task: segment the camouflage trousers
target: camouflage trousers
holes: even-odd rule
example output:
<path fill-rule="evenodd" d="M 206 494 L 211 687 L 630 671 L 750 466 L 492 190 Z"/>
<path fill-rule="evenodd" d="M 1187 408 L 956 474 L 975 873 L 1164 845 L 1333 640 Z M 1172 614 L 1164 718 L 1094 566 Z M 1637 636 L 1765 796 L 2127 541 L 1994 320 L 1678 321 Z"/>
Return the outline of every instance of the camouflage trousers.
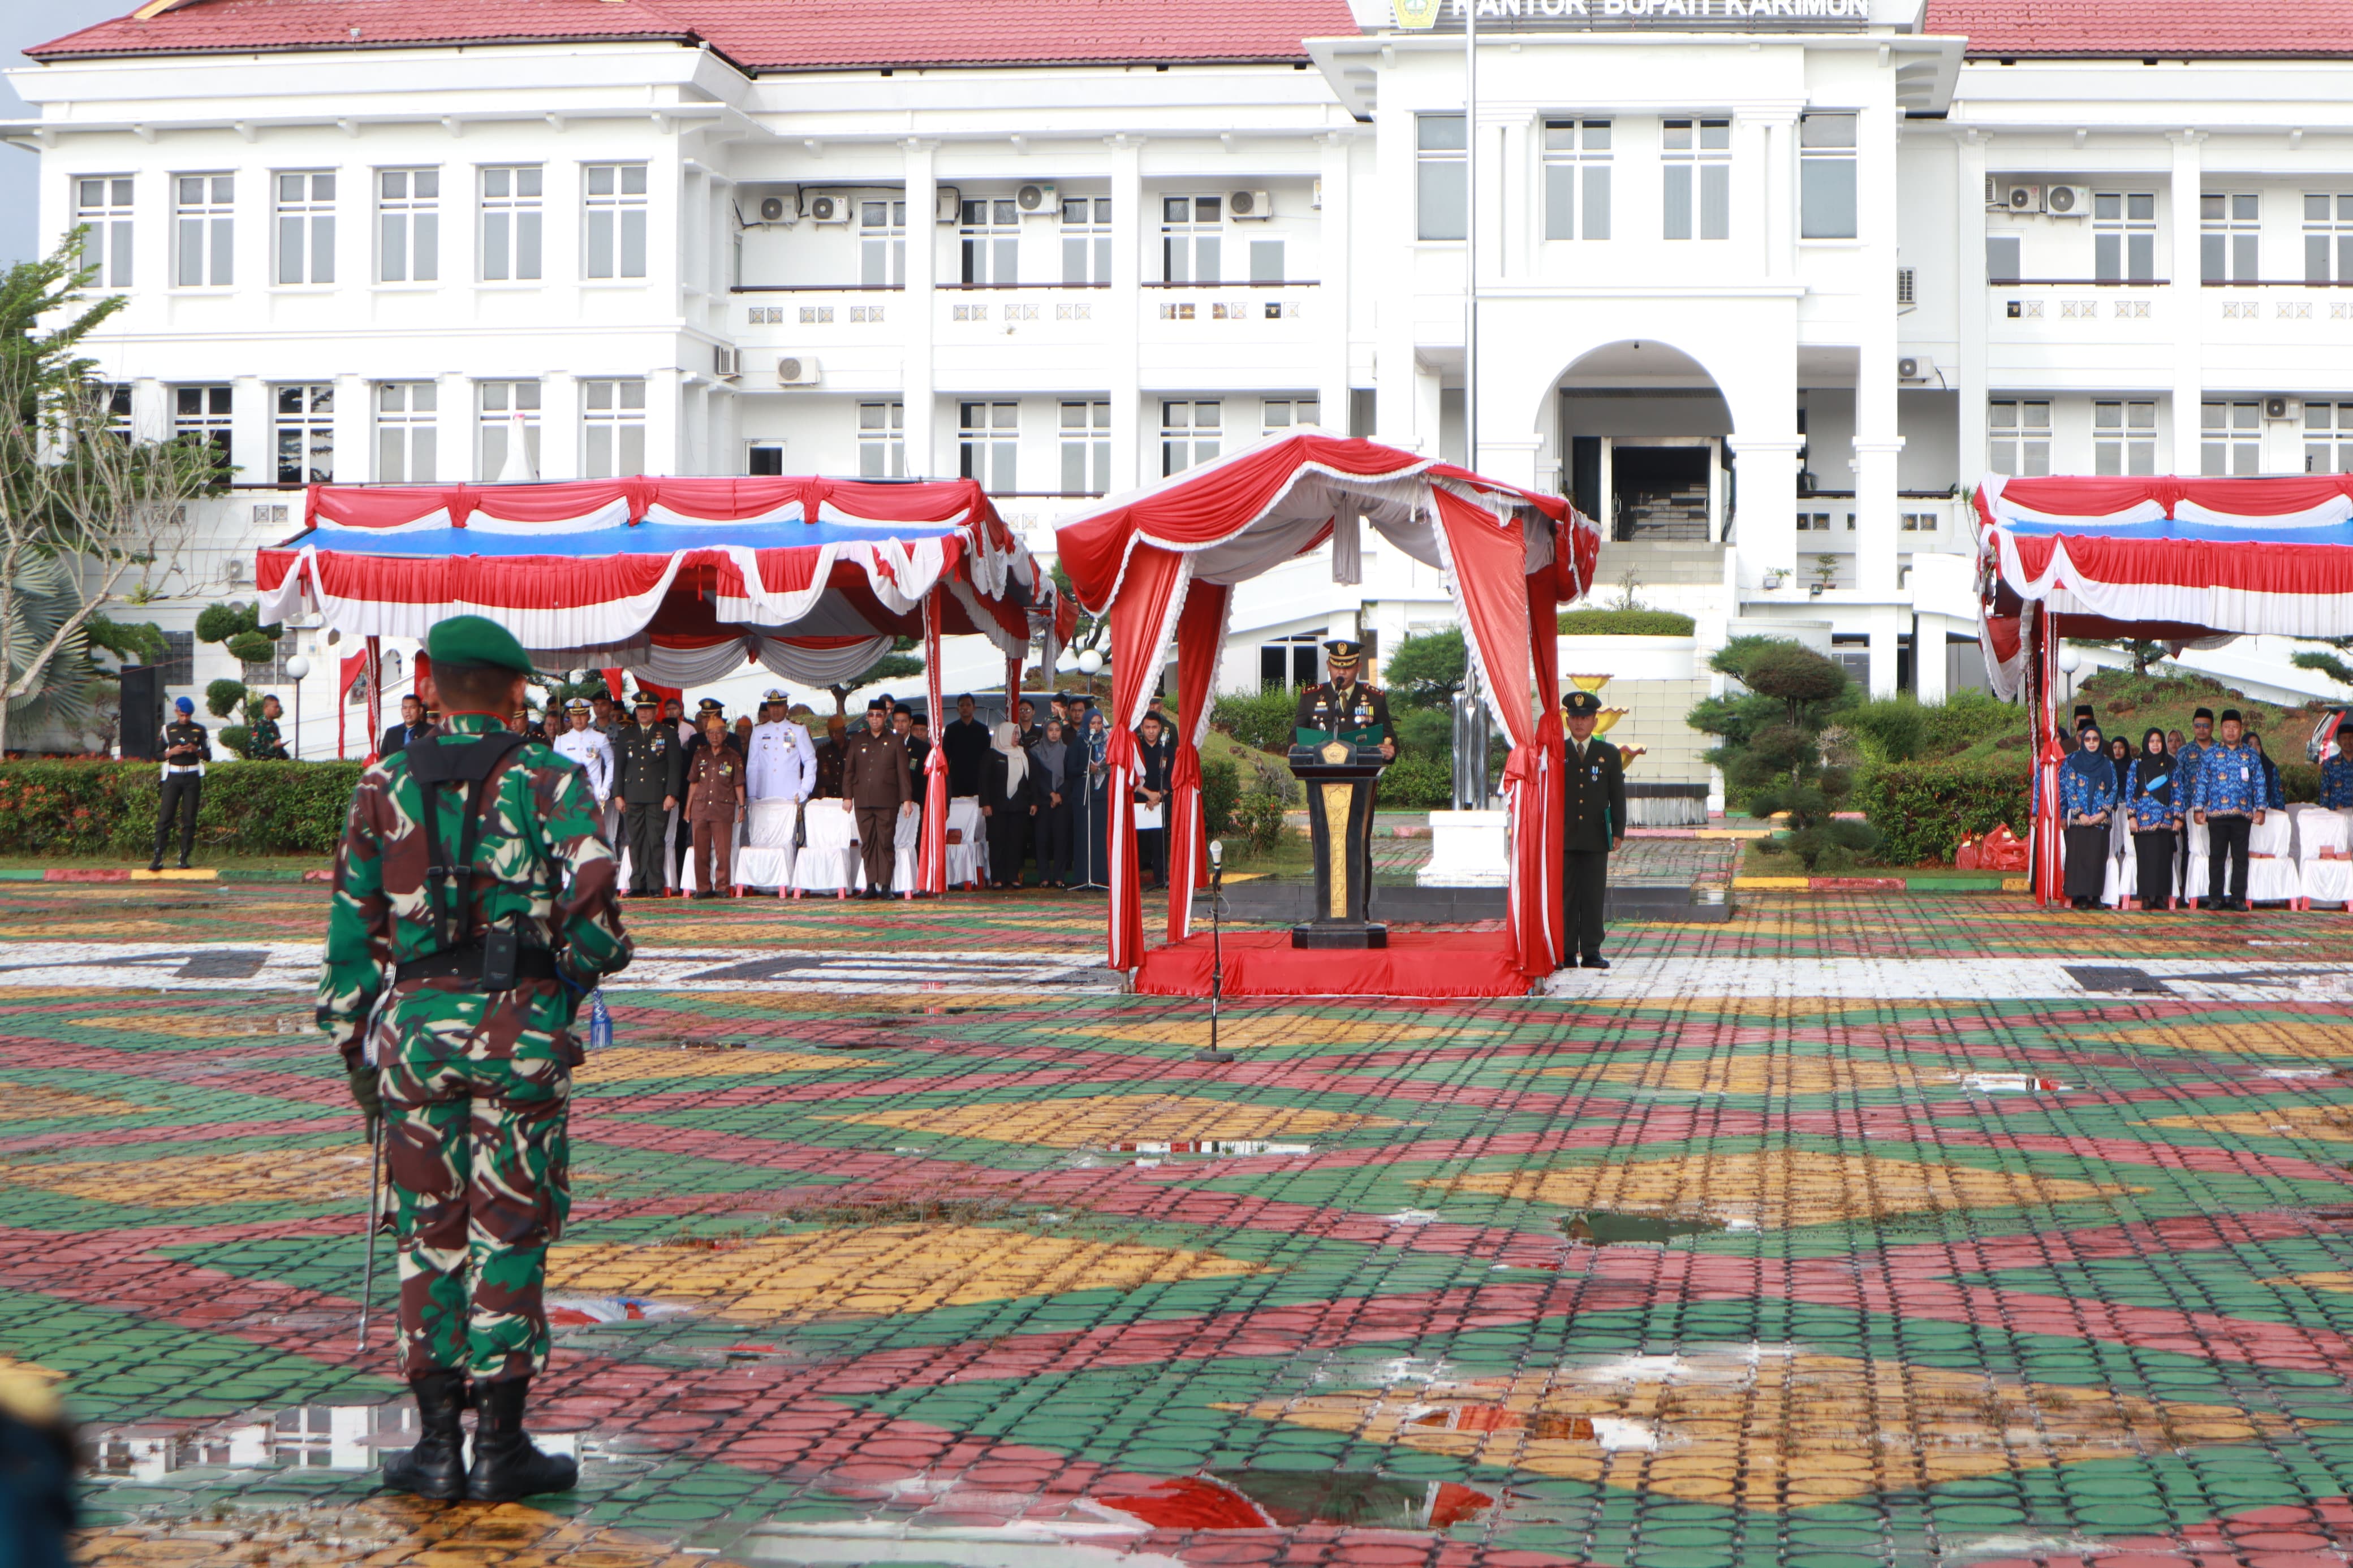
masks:
<path fill-rule="evenodd" d="M 568 1068 L 545 1057 L 515 1060 L 459 1058 L 443 1061 L 395 1060 L 380 1071 L 380 1086 L 387 1121 L 385 1155 L 400 1246 L 399 1326 L 404 1370 L 463 1369 L 479 1382 L 527 1377 L 543 1369 L 551 1342 L 543 1300 L 547 1246 L 559 1236 L 569 1210 Z"/>

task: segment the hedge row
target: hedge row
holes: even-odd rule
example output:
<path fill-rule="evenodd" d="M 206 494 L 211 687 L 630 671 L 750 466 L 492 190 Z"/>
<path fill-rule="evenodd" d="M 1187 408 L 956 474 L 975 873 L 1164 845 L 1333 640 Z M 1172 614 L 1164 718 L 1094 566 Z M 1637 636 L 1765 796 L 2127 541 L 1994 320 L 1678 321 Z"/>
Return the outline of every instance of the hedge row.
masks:
<path fill-rule="evenodd" d="M 159 771 L 153 763 L 92 761 L 21 761 L 0 763 L 0 855 L 114 855 L 142 858 L 152 852 L 161 785 Z M 361 769 L 360 763 L 238 762 L 209 763 L 198 820 L 198 842 L 204 848 L 254 855 L 331 855 L 342 831 Z"/>

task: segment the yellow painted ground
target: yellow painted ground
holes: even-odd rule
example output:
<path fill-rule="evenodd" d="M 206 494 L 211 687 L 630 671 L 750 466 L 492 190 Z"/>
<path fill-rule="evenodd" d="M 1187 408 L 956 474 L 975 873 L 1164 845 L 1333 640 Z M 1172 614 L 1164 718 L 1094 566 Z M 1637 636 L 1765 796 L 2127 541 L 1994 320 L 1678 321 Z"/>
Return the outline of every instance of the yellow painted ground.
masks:
<path fill-rule="evenodd" d="M 755 1049 L 693 1050 L 673 1048 L 617 1047 L 590 1055 L 572 1077 L 580 1084 L 681 1078 L 751 1077 L 798 1072 L 838 1070 L 858 1059 L 852 1055 L 830 1056 Z"/>
<path fill-rule="evenodd" d="M 1461 1029 L 1402 1023 L 1320 1020 L 1307 1016 L 1254 1016 L 1219 1020 L 1218 1035 L 1221 1049 L 1261 1046 L 1351 1046 L 1398 1043 L 1440 1037 L 1461 1037 Z M 1145 1043 L 1201 1047 L 1209 1044 L 1209 1024 L 1205 1020 L 1157 1025 L 1106 1024 L 1068 1026 L 1053 1031 Z"/>
<path fill-rule="evenodd" d="M 1588 1077 L 1643 1088 L 1731 1095 L 1827 1094 L 1917 1087 L 1923 1079 L 1908 1064 L 1877 1058 L 1754 1053 L 1694 1059 L 1647 1057 L 1623 1065 L 1602 1058 L 1597 1066 L 1549 1068 L 1544 1074 Z"/>
<path fill-rule="evenodd" d="M 66 1162 L 0 1161 L 0 1184 L 26 1186 L 90 1200 L 142 1207 L 172 1209 L 236 1203 L 359 1203 L 365 1198 L 369 1154 L 364 1143 L 346 1148 L 271 1149 L 145 1159 L 131 1163 L 113 1162 Z"/>
<path fill-rule="evenodd" d="M 2153 1127 L 2185 1128 L 2255 1137 L 2294 1136 L 2329 1142 L 2353 1142 L 2353 1107 L 2294 1105 L 2259 1110 L 2208 1115 L 2189 1115 L 2157 1119 L 2143 1124 Z"/>
<path fill-rule="evenodd" d="M 1398 1124 L 1384 1118 L 1282 1106 L 1256 1106 L 1201 1097 L 1144 1094 L 973 1102 L 949 1106 L 852 1111 L 821 1119 L 953 1136 L 1066 1148 L 1130 1142 L 1227 1141 L 1311 1136 Z"/>
<path fill-rule="evenodd" d="M 142 1114 L 153 1108 L 117 1099 L 84 1094 L 47 1085 L 18 1083 L 0 1079 L 0 1124 L 77 1117 L 115 1117 Z"/>

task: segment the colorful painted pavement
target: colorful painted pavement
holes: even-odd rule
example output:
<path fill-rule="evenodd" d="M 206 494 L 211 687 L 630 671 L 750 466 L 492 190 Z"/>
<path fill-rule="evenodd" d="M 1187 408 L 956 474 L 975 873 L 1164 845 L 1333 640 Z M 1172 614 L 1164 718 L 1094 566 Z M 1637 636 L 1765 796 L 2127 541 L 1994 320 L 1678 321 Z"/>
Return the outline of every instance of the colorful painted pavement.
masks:
<path fill-rule="evenodd" d="M 1627 928 L 1614 970 L 1577 994 L 1451 1007 L 1303 1003 L 1229 1012 L 1229 1066 L 1196 1061 L 1208 1025 L 1198 1005 L 1120 995 L 1089 967 L 1101 905 L 963 898 L 913 908 L 748 902 L 636 910 L 650 979 L 613 991 L 619 1041 L 583 1070 L 575 1104 L 575 1221 L 553 1260 L 560 1337 L 540 1417 L 584 1457 L 579 1492 L 499 1508 L 428 1506 L 375 1492 L 370 1468 L 413 1421 L 384 1347 L 354 1352 L 365 1152 L 341 1082 L 274 954 L 316 941 L 322 889 L 0 886 L 0 1365 L 61 1379 L 93 1456 L 88 1563 L 933 1563 L 1060 1567 L 1231 1563 L 1762 1565 L 2340 1566 L 2353 1548 L 2353 1024 L 2310 986 L 2353 958 L 2344 914 L 2045 916 L 2000 895 L 1758 895 L 1728 925 Z"/>

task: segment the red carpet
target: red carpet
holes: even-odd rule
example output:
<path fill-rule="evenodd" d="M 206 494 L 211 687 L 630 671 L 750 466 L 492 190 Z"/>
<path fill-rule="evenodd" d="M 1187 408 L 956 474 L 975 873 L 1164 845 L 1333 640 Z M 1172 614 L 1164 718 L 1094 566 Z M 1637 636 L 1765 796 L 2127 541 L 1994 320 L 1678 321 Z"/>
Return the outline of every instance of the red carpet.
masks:
<path fill-rule="evenodd" d="M 1228 932 L 1222 941 L 1225 995 L 1288 996 L 1354 995 L 1422 998 L 1526 995 L 1530 983 L 1517 971 L 1507 931 L 1410 931 L 1392 927 L 1386 950 L 1293 950 L 1288 930 Z M 1137 972 L 1136 990 L 1143 994 L 1206 996 L 1210 989 L 1211 938 L 1201 932 L 1178 944 L 1148 949 Z"/>

